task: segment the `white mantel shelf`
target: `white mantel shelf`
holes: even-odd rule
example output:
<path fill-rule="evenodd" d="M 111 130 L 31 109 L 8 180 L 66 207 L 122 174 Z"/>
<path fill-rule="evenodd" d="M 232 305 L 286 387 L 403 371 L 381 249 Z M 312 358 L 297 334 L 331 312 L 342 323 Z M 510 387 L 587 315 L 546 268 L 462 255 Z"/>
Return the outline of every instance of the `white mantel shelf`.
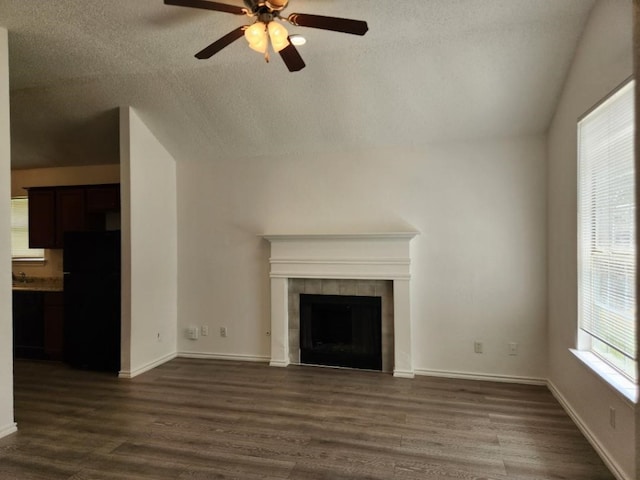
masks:
<path fill-rule="evenodd" d="M 311 240 L 324 239 L 329 240 L 336 239 L 340 240 L 345 239 L 355 240 L 362 239 L 387 239 L 392 238 L 407 239 L 411 239 L 420 234 L 416 231 L 409 231 L 407 232 L 389 232 L 367 233 L 322 233 L 300 234 L 264 234 L 260 236 L 270 241 L 303 240 Z"/>
<path fill-rule="evenodd" d="M 394 314 L 394 376 L 410 378 L 414 376 L 411 348 L 410 284 L 411 272 L 410 242 L 419 232 L 407 231 L 402 232 L 302 234 L 266 234 L 261 236 L 271 243 L 270 267 L 271 291 L 271 365 L 284 367 L 289 364 L 288 317 L 288 278 L 356 279 L 393 280 Z"/>

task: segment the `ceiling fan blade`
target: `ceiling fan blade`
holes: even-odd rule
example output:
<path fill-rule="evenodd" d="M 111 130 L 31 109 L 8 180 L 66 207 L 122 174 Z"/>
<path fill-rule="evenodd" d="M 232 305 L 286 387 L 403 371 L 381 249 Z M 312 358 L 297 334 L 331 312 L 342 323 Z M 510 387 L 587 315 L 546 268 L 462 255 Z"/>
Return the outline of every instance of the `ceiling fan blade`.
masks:
<path fill-rule="evenodd" d="M 221 50 L 235 41 L 244 36 L 244 26 L 236 29 L 227 34 L 211 44 L 196 54 L 195 57 L 199 59 L 208 59 Z"/>
<path fill-rule="evenodd" d="M 296 72 L 302 70 L 306 65 L 295 46 L 290 42 L 288 46 L 283 49 L 279 52 L 280 55 L 290 72 Z"/>
<path fill-rule="evenodd" d="M 286 20 L 293 25 L 315 28 L 359 35 L 364 35 L 368 30 L 368 24 L 364 21 L 308 14 L 304 14 L 292 13 Z"/>
<path fill-rule="evenodd" d="M 204 0 L 164 0 L 165 5 L 170 5 L 187 7 L 205 9 L 240 15 L 243 15 L 248 11 L 244 8 L 221 3 Z"/>

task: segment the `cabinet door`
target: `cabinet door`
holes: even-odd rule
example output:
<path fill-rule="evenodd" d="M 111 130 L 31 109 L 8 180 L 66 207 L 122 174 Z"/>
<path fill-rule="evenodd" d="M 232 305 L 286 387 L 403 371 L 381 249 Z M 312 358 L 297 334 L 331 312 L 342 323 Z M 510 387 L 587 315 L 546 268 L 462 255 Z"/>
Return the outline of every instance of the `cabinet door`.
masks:
<path fill-rule="evenodd" d="M 119 211 L 120 207 L 120 189 L 118 184 L 113 184 L 111 185 L 104 185 L 88 186 L 86 189 L 86 211 L 89 213 L 98 213 Z"/>
<path fill-rule="evenodd" d="M 56 244 L 56 193 L 54 189 L 30 189 L 28 194 L 29 200 L 28 214 L 29 220 L 29 248 L 55 248 Z"/>
<path fill-rule="evenodd" d="M 44 292 L 44 353 L 47 359 L 52 360 L 62 360 L 63 356 L 64 322 L 64 299 L 63 292 Z"/>
<path fill-rule="evenodd" d="M 57 248 L 62 248 L 64 241 L 64 233 L 70 231 L 84 231 L 86 227 L 85 198 L 85 188 L 65 188 L 56 190 L 56 244 Z"/>
<path fill-rule="evenodd" d="M 13 291 L 13 319 L 14 341 L 14 353 L 16 357 L 41 359 L 44 355 L 43 300 L 42 292 L 26 291 Z"/>

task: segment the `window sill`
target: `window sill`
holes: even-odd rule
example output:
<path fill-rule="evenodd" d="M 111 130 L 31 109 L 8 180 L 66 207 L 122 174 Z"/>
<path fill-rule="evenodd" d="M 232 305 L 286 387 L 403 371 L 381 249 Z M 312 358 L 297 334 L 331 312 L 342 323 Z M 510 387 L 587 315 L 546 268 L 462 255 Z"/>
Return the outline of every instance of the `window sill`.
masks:
<path fill-rule="evenodd" d="M 590 352 L 581 350 L 569 349 L 578 359 L 601 379 L 611 387 L 625 399 L 633 404 L 638 403 L 638 385 L 633 382 L 618 372 L 594 354 Z"/>
<path fill-rule="evenodd" d="M 15 265 L 44 265 L 46 262 L 45 258 L 26 258 L 14 257 L 16 258 L 12 258 L 12 264 Z"/>

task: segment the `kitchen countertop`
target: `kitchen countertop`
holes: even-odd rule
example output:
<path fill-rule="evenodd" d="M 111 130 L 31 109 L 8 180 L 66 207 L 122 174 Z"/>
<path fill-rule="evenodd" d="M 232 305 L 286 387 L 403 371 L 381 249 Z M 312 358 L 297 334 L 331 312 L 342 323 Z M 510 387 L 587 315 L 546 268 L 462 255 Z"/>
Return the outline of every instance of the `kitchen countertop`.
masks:
<path fill-rule="evenodd" d="M 25 282 L 19 279 L 12 282 L 12 291 L 32 291 L 55 292 L 63 292 L 63 279 L 60 277 L 26 277 Z"/>

